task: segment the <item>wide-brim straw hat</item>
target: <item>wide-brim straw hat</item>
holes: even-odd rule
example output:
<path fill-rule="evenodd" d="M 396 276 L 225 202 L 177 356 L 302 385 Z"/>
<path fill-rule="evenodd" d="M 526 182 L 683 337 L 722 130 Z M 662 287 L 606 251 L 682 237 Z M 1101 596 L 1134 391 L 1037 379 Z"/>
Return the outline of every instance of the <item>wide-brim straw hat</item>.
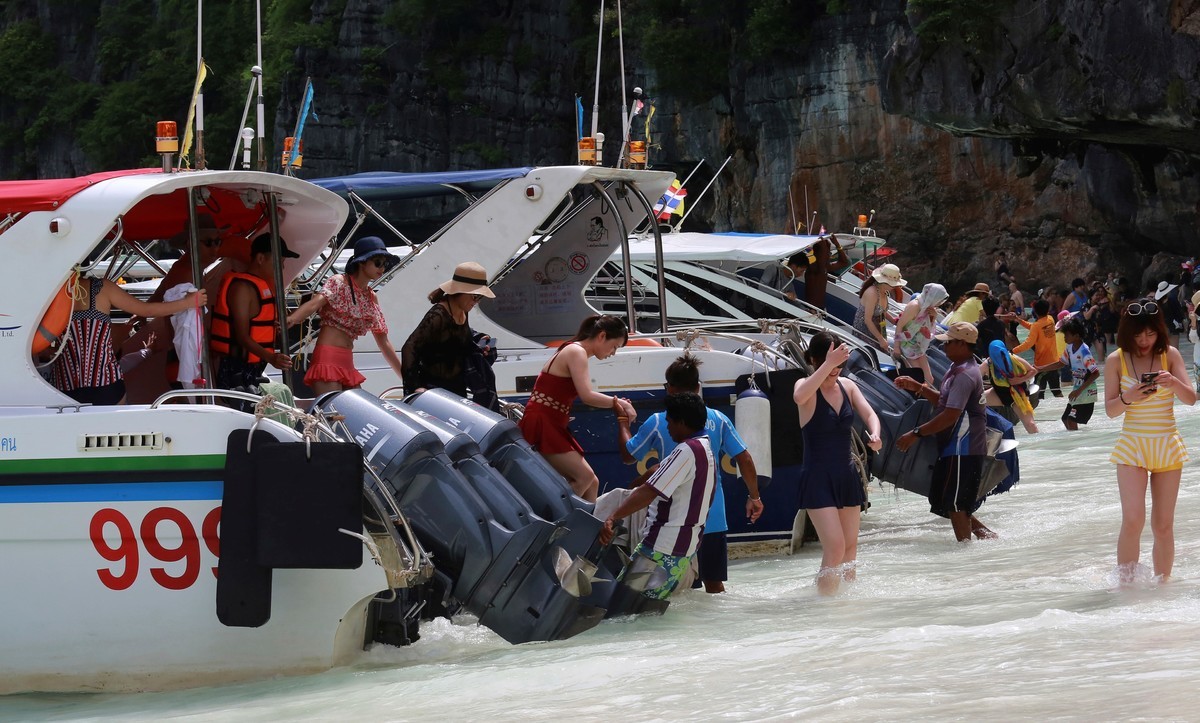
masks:
<path fill-rule="evenodd" d="M 971 291 L 967 292 L 969 294 L 978 294 L 984 296 L 991 296 L 990 286 L 986 283 L 978 282 Z"/>
<path fill-rule="evenodd" d="M 878 283 L 887 284 L 891 286 L 900 287 L 907 285 L 907 281 L 903 278 L 899 269 L 895 264 L 888 263 L 880 266 L 872 271 L 872 277 Z"/>
<path fill-rule="evenodd" d="M 438 286 L 445 294 L 473 294 L 495 299 L 495 295 L 487 286 L 488 280 L 487 273 L 483 266 L 475 262 L 464 262 L 457 265 L 451 279 Z"/>
<path fill-rule="evenodd" d="M 1163 281 L 1158 284 L 1154 297 L 1156 300 L 1160 300 L 1170 292 L 1177 288 L 1177 285 L 1169 284 L 1167 281 Z"/>

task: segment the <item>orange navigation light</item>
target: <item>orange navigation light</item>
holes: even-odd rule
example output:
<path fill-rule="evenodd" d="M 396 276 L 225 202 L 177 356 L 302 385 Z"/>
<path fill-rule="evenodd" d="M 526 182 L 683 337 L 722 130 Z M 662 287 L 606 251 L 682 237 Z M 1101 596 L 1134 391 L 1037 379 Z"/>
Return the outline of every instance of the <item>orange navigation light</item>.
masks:
<path fill-rule="evenodd" d="M 858 214 L 858 227 L 863 228 L 867 227 L 868 223 L 868 218 L 866 214 Z"/>
<path fill-rule="evenodd" d="M 172 173 L 175 155 L 179 152 L 179 141 L 176 121 L 158 121 L 156 125 L 156 151 L 162 157 L 162 169 L 164 173 Z"/>
<path fill-rule="evenodd" d="M 628 155 L 630 168 L 637 169 L 642 169 L 646 168 L 647 162 L 646 140 L 629 140 Z"/>
<path fill-rule="evenodd" d="M 179 150 L 179 141 L 177 129 L 177 123 L 174 121 L 159 121 L 156 125 L 156 152 L 161 153 L 177 153 Z"/>
<path fill-rule="evenodd" d="M 596 139 L 592 137 L 581 137 L 578 142 L 578 163 L 581 165 L 597 165 L 598 161 L 597 156 L 596 143 Z"/>
<path fill-rule="evenodd" d="M 281 166 L 286 170 L 289 166 L 289 160 L 292 150 L 295 146 L 295 138 L 291 136 L 284 138 L 284 147 L 281 159 Z M 300 139 L 295 158 L 290 164 L 291 167 L 298 168 L 302 167 L 303 155 L 303 140 Z"/>

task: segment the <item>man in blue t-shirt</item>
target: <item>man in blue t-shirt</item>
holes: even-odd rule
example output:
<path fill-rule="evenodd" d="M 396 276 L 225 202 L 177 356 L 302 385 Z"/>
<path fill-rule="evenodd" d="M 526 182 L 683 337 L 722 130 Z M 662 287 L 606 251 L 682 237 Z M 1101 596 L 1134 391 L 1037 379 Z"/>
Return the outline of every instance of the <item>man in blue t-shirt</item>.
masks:
<path fill-rule="evenodd" d="M 936 435 L 940 453 L 934 468 L 929 495 L 932 513 L 949 518 L 958 541 L 969 541 L 972 534 L 982 539 L 996 536 L 973 515 L 980 505 L 979 492 L 984 461 L 987 455 L 986 428 L 986 413 L 980 398 L 983 393 L 982 375 L 973 354 L 978 332 L 974 325 L 966 322 L 954 322 L 945 333 L 934 337 L 944 343 L 943 349 L 952 363 L 943 380 L 940 391 L 906 376 L 897 377 L 895 384 L 902 389 L 919 394 L 935 405 L 931 419 L 899 437 L 895 447 L 906 452 L 920 437 Z"/>
<path fill-rule="evenodd" d="M 756 470 L 752 457 L 732 422 L 721 412 L 708 408 L 706 430 L 715 459 L 720 466 L 726 454 L 736 463 L 749 492 L 746 508 L 747 518 L 753 523 L 762 515 L 763 507 L 758 488 Z M 718 471 L 716 488 L 704 528 L 704 533 L 698 552 L 699 576 L 707 593 L 724 592 L 724 581 L 728 580 L 727 563 L 727 523 L 720 471 Z M 665 414 L 660 412 L 650 416 L 640 427 L 636 436 L 632 435 L 629 421 L 618 415 L 618 431 L 623 461 L 628 465 L 655 455 L 654 465 L 661 461 L 675 445 L 668 431 Z M 666 391 L 668 395 L 689 392 L 700 394 L 699 360 L 685 352 L 666 369 Z M 647 471 L 633 483 L 637 487 L 654 469 L 649 464 Z"/>

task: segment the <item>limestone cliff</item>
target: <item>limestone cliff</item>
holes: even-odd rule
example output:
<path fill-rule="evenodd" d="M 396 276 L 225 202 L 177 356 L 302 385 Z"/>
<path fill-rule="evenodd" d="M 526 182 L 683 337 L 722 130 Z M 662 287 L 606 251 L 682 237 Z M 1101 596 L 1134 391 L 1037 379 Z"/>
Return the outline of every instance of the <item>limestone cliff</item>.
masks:
<path fill-rule="evenodd" d="M 660 82 L 631 28 L 625 36 L 627 86 L 643 85 L 657 106 L 652 163 L 686 174 L 701 157 L 709 162 L 689 185 L 694 212 L 687 224 L 703 228 L 783 231 L 817 210 L 817 225 L 846 231 L 857 214 L 876 209 L 875 227 L 903 250 L 898 258 L 911 282 L 942 281 L 954 291 L 991 277 L 992 253 L 1003 248 L 1027 291 L 1095 270 L 1121 269 L 1143 283 L 1196 251 L 1200 98 L 1200 0 L 999 0 L 996 21 L 970 43 L 918 37 L 914 30 L 923 18 L 902 0 L 841 2 L 830 12 L 808 10 L 793 53 L 752 61 L 737 52 L 746 29 L 730 25 L 726 76 L 713 79 L 718 90 L 702 101 Z M 279 11 L 267 19 L 268 48 L 284 65 L 270 66 L 268 97 L 276 150 L 293 125 L 304 77 L 314 78 L 318 118 L 308 121 L 304 175 L 316 177 L 366 170 L 429 170 L 573 162 L 576 94 L 591 114 L 596 2 L 390 2 L 386 0 L 286 0 L 288 28 Z M 114 128 L 111 142 L 89 145 L 76 138 L 106 101 L 89 95 L 164 61 L 153 56 L 124 58 L 119 77 L 108 67 L 115 0 L 14 0 L 0 17 L 0 32 L 20 22 L 39 26 L 54 73 L 31 74 L 37 93 L 0 86 L 0 176 L 64 175 L 144 162 L 146 143 L 119 143 L 136 131 Z M 207 97 L 211 113 L 223 107 L 231 130 L 240 111 L 250 44 L 210 56 L 215 76 L 228 84 Z M 615 37 L 607 35 L 599 128 L 616 140 L 620 107 Z M 65 78 L 75 83 L 62 127 L 32 123 L 41 91 Z M 191 78 L 183 71 L 166 111 L 146 110 L 138 121 L 183 113 Z M 708 196 L 697 203 L 698 191 L 727 155 L 733 159 Z M 187 2 L 162 2 L 146 12 L 186 15 Z M 227 133 L 213 131 L 213 155 L 228 159 Z M 239 1 L 221 7 L 226 14 L 246 13 L 253 4 Z M 0 69 L 15 52 L 0 36 Z"/>

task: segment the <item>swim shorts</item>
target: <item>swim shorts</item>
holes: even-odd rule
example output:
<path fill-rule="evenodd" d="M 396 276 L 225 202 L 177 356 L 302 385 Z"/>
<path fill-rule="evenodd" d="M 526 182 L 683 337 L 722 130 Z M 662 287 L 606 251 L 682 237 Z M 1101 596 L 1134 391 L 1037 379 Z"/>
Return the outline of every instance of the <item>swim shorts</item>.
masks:
<path fill-rule="evenodd" d="M 1079 424 L 1087 424 L 1094 412 L 1095 403 L 1077 404 L 1072 404 L 1068 403 L 1061 418 L 1063 422 L 1073 421 Z"/>
<path fill-rule="evenodd" d="M 982 502 L 978 495 L 985 455 L 962 455 L 939 458 L 934 467 L 928 497 L 931 506 L 930 511 L 936 515 L 948 518 L 951 512 L 963 512 L 972 513 L 978 509 Z"/>
<path fill-rule="evenodd" d="M 654 599 L 667 599 L 674 591 L 690 568 L 692 556 L 674 556 L 656 551 L 640 542 L 631 555 L 631 560 L 622 571 L 617 580 L 622 582 L 627 571 L 634 567 L 639 556 L 651 562 L 661 573 L 649 576 L 653 586 L 640 591 L 643 596 Z M 665 581 L 659 582 L 662 578 L 665 573 Z"/>

